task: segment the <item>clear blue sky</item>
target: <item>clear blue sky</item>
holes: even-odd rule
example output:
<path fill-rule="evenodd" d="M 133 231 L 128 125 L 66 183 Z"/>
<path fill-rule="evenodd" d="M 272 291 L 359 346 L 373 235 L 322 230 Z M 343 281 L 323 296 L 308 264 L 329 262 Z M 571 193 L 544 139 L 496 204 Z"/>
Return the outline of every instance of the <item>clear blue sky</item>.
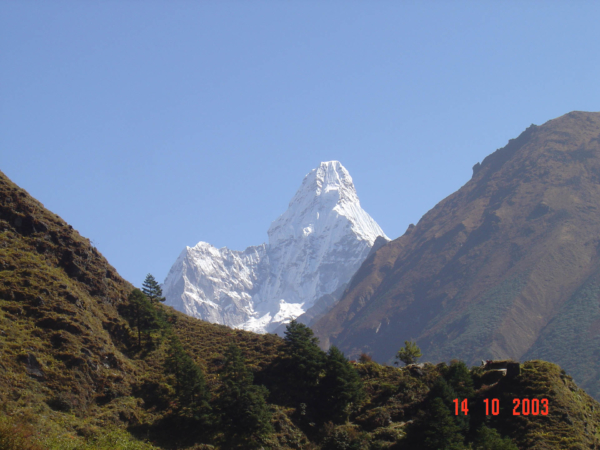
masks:
<path fill-rule="evenodd" d="M 139 286 L 149 271 L 162 281 L 181 250 L 202 240 L 237 250 L 266 241 L 269 224 L 283 212 L 306 173 L 323 161 L 338 159 L 352 173 L 363 207 L 393 239 L 435 205 L 470 179 L 472 166 L 532 124 L 539 124 L 573 110 L 600 111 L 600 2 L 378 1 L 57 1 L 0 1 L 0 170 L 92 241 L 125 278 Z"/>

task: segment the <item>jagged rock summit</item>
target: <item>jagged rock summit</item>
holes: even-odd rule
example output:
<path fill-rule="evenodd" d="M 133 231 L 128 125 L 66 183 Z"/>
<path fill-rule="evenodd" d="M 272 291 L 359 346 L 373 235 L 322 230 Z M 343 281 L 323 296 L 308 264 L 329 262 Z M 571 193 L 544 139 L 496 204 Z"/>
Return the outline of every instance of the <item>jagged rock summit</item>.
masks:
<path fill-rule="evenodd" d="M 259 332 L 269 332 L 301 315 L 324 299 L 331 304 L 331 295 L 338 295 L 367 256 L 378 237 L 388 240 L 378 224 L 362 209 L 350 174 L 338 161 L 322 162 L 319 167 L 307 174 L 284 214 L 274 221 L 268 231 L 269 243 L 237 251 L 226 248 L 218 249 L 205 242 L 186 248 L 172 267 L 163 285 L 167 304 L 189 315 L 212 322 Z"/>

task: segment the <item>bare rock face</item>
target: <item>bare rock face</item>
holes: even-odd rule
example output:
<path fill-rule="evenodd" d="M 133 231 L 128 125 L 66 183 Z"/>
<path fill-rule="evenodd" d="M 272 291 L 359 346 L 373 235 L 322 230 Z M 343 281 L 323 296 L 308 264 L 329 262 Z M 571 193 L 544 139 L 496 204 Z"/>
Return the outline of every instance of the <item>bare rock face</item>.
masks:
<path fill-rule="evenodd" d="M 35 356 L 29 352 L 28 354 L 20 356 L 20 359 L 25 365 L 28 375 L 37 379 L 44 380 L 46 377 L 42 369 L 42 367 Z"/>
<path fill-rule="evenodd" d="M 163 285 L 166 303 L 189 315 L 212 322 L 259 332 L 273 331 L 281 324 L 301 315 L 313 306 L 317 300 L 334 293 L 347 283 L 369 253 L 377 238 L 388 240 L 379 226 L 361 207 L 350 174 L 338 161 L 323 162 L 308 174 L 290 203 L 287 211 L 274 221 L 268 231 L 269 243 L 250 247 L 243 251 L 234 251 L 227 248 L 217 249 L 204 241 L 183 251 L 171 269 Z"/>

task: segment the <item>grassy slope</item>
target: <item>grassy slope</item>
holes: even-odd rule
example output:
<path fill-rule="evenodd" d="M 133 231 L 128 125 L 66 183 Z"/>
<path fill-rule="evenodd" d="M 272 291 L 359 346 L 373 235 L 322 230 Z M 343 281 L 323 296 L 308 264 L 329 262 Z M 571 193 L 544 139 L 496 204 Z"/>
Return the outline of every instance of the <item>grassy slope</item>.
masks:
<path fill-rule="evenodd" d="M 160 419 L 164 412 L 155 413 L 152 408 L 143 408 L 143 399 L 133 396 L 151 382 L 168 386 L 162 366 L 165 349 L 164 343 L 148 352 L 136 352 L 134 335 L 118 310 L 133 287 L 121 278 L 89 241 L 0 173 L 0 403 L 5 414 L 17 415 L 26 422 L 31 421 L 44 433 L 55 437 L 57 448 L 66 448 L 64 440 L 81 442 L 81 437 L 103 434 L 106 427 L 120 428 L 153 422 Z M 229 342 L 236 342 L 245 352 L 250 364 L 258 368 L 275 355 L 275 346 L 280 340 L 273 336 L 260 336 L 194 320 L 174 312 L 177 319 L 176 332 L 195 359 L 208 373 L 208 380 L 214 385 L 216 363 Z"/>
<path fill-rule="evenodd" d="M 153 346 L 138 351 L 134 334 L 118 311 L 132 288 L 83 237 L 0 173 L 0 449 L 26 448 L 79 449 L 106 448 L 137 449 L 191 447 L 192 443 L 184 433 L 159 427 L 173 412 L 173 406 L 163 400 L 172 390 L 172 381 L 163 369 L 167 345 L 156 332 Z M 551 414 L 546 418 L 527 418 L 499 417 L 492 422 L 504 433 L 511 435 L 522 448 L 588 448 L 597 444 L 600 406 L 576 386 L 557 366 L 540 362 L 527 363 L 519 380 L 481 387 L 478 396 L 495 396 L 499 398 L 528 395 L 544 395 L 551 399 Z M 357 405 L 348 423 L 338 427 L 364 448 L 401 448 L 406 424 L 421 418 L 429 388 L 445 367 L 429 365 L 420 370 L 387 367 L 371 362 L 355 365 L 364 381 L 367 394 L 364 405 Z M 211 392 L 215 393 L 220 384 L 218 373 L 224 350 L 233 341 L 241 348 L 258 381 L 272 386 L 282 381 L 265 370 L 282 351 L 282 340 L 272 335 L 258 335 L 196 320 L 166 308 L 171 317 L 174 330 L 188 352 L 204 370 Z M 271 404 L 276 432 L 271 439 L 272 448 L 317 448 L 324 437 L 334 432 L 336 427 L 305 424 L 295 407 Z M 154 444 L 135 439 L 130 433 L 137 437 L 150 439 Z"/>

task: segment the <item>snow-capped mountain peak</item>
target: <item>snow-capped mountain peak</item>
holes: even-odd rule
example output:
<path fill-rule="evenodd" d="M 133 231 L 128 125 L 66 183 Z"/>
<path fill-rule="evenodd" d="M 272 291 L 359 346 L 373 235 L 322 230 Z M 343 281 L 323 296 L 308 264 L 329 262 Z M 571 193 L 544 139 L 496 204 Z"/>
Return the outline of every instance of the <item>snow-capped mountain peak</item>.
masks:
<path fill-rule="evenodd" d="M 285 212 L 273 222 L 268 231 L 268 244 L 249 248 L 242 252 L 216 248 L 205 242 L 186 248 L 174 265 L 164 283 L 164 291 L 168 304 L 188 314 L 210 321 L 261 332 L 270 331 L 279 325 L 297 317 L 313 306 L 318 299 L 331 294 L 347 283 L 368 254 L 378 236 L 387 238 L 375 221 L 362 209 L 350 173 L 337 161 L 324 162 L 307 174 Z"/>
<path fill-rule="evenodd" d="M 371 245 L 379 235 L 387 238 L 379 226 L 361 207 L 352 178 L 347 170 L 337 161 L 321 162 L 319 167 L 313 170 L 306 175 L 300 187 L 292 199 L 286 212 L 273 222 L 268 231 L 269 244 L 273 246 L 285 241 L 302 236 L 307 237 L 314 233 L 320 234 L 341 215 L 350 221 L 352 229 L 363 240 L 369 241 Z"/>
<path fill-rule="evenodd" d="M 319 167 L 313 170 L 305 176 L 304 182 L 296 195 L 305 193 L 304 190 L 313 190 L 317 196 L 331 191 L 337 191 L 341 199 L 347 197 L 354 201 L 358 200 L 352 178 L 349 173 L 341 163 L 337 161 L 322 162 Z"/>

